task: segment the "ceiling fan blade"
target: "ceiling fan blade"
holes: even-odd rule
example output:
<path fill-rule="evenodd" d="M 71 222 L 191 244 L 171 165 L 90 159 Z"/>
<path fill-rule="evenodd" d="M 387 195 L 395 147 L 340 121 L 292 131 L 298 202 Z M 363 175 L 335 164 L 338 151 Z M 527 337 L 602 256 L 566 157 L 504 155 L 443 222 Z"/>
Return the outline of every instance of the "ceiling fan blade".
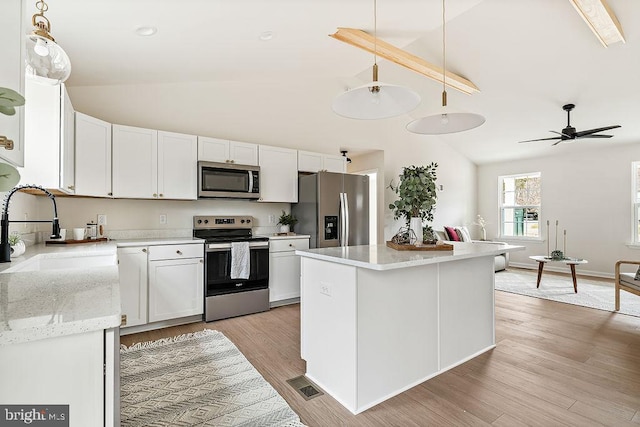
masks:
<path fill-rule="evenodd" d="M 599 128 L 576 132 L 575 137 L 583 137 L 587 135 L 594 134 L 599 132 L 613 129 L 622 127 L 619 125 L 612 125 L 614 126 L 610 126 Z"/>
<path fill-rule="evenodd" d="M 576 137 L 580 139 L 593 138 L 609 138 L 613 137 L 613 135 L 591 134 L 589 135 L 582 136 L 580 137 Z"/>
<path fill-rule="evenodd" d="M 561 142 L 562 142 L 562 139 L 552 144 L 552 146 L 556 146 L 557 145 Z"/>
<path fill-rule="evenodd" d="M 564 133 L 551 130 L 550 132 L 557 134 L 570 139 L 572 138 L 572 136 Z"/>
<path fill-rule="evenodd" d="M 551 138 L 534 139 L 530 140 L 520 141 L 517 143 L 522 143 L 539 141 L 556 140 L 556 139 L 563 140 L 559 137 L 549 137 Z"/>

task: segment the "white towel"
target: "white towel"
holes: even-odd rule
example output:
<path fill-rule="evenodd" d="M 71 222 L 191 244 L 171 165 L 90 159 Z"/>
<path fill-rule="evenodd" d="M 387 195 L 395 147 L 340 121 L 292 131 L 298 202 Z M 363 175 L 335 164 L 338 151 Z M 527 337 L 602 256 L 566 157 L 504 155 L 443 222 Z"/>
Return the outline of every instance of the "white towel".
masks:
<path fill-rule="evenodd" d="M 231 242 L 231 279 L 248 279 L 250 274 L 250 255 L 249 242 Z"/>

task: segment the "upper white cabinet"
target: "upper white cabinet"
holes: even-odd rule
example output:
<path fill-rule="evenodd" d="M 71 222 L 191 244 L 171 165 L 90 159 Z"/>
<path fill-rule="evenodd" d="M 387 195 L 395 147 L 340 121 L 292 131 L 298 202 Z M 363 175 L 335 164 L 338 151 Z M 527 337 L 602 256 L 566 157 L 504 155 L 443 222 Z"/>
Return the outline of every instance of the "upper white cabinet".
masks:
<path fill-rule="evenodd" d="M 198 160 L 203 161 L 240 164 L 245 165 L 258 165 L 258 145 L 249 143 L 221 139 L 206 137 L 198 137 Z"/>
<path fill-rule="evenodd" d="M 297 150 L 269 146 L 259 145 L 260 187 L 260 197 L 259 201 L 266 202 L 281 202 L 294 203 L 298 201 Z"/>
<path fill-rule="evenodd" d="M 298 170 L 302 172 L 314 172 L 324 171 L 342 173 L 346 173 L 346 159 L 344 156 L 334 155 L 330 155 L 319 153 L 304 151 L 298 151 Z"/>
<path fill-rule="evenodd" d="M 111 124 L 76 111 L 75 116 L 75 175 L 76 195 L 99 197 L 112 197 L 111 180 L 111 155 L 112 151 Z"/>
<path fill-rule="evenodd" d="M 21 184 L 35 184 L 69 194 L 75 194 L 75 114 L 64 84 L 56 85 L 46 85 L 30 79 L 25 80 L 25 98 L 28 100 L 25 105 L 25 136 L 24 153 L 25 167 L 21 174 Z"/>
<path fill-rule="evenodd" d="M 24 95 L 24 75 L 23 42 L 24 32 L 21 27 L 25 11 L 24 6 L 20 0 L 1 0 L 0 5 L 0 57 L 2 61 L 0 68 L 0 87 L 8 88 Z M 24 166 L 24 155 L 23 150 L 24 144 L 23 133 L 24 107 L 16 107 L 16 115 L 8 116 L 0 113 L 0 135 L 12 141 L 14 145 L 12 151 L 0 146 L 0 158 L 17 166 Z"/>
<path fill-rule="evenodd" d="M 159 198 L 171 199 L 184 199 L 193 200 L 197 199 L 197 137 L 193 135 L 189 135 L 160 131 L 158 131 L 158 194 Z"/>
<path fill-rule="evenodd" d="M 193 200 L 197 198 L 197 138 L 194 136 L 119 125 L 113 125 L 112 129 L 113 157 L 112 173 L 113 179 L 113 195 L 117 198 L 185 199 Z"/>

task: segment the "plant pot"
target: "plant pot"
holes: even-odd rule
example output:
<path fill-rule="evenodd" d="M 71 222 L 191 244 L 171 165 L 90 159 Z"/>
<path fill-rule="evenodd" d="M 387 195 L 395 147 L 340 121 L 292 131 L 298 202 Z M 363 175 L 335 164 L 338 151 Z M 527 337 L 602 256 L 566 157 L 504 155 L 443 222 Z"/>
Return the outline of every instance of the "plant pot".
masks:
<path fill-rule="evenodd" d="M 413 234 L 415 234 L 416 241 L 411 243 L 413 243 L 413 244 L 417 243 L 421 243 L 423 240 L 423 232 L 422 219 L 419 217 L 412 217 L 410 221 L 410 228 L 413 232 Z"/>
<path fill-rule="evenodd" d="M 24 241 L 20 241 L 13 245 L 11 247 L 11 258 L 20 256 L 25 253 L 26 247 Z"/>
<path fill-rule="evenodd" d="M 281 225 L 280 228 L 280 233 L 286 233 L 290 232 L 290 226 L 288 225 Z"/>

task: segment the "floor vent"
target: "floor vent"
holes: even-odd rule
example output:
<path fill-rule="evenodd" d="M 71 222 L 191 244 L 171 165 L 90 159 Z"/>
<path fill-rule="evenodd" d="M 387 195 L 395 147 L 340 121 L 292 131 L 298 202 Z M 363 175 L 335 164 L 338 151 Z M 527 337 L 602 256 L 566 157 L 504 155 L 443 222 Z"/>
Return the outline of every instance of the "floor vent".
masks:
<path fill-rule="evenodd" d="M 286 381 L 306 400 L 309 400 L 316 397 L 320 396 L 324 394 L 318 386 L 313 383 L 309 380 L 303 375 Z"/>

